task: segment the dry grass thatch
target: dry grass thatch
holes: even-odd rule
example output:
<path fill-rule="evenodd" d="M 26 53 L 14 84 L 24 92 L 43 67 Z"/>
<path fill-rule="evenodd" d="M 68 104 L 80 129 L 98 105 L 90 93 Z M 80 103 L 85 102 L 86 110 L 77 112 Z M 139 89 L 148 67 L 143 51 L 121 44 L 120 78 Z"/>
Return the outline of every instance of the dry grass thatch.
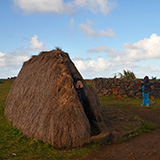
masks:
<path fill-rule="evenodd" d="M 96 94 L 93 94 L 93 90 L 89 89 L 89 87 L 84 83 L 84 89 L 86 93 L 88 101 L 87 110 L 88 114 L 89 115 L 85 114 L 84 110 L 79 100 L 76 92 L 74 88 L 74 79 L 78 78 L 82 78 L 78 71 L 70 59 L 67 53 L 59 50 L 52 50 L 54 51 L 40 53 L 38 56 L 33 56 L 31 59 L 24 63 L 22 68 L 19 74 L 12 87 L 6 102 L 5 110 L 5 114 L 8 120 L 12 122 L 13 126 L 14 126 L 22 130 L 23 134 L 27 137 L 32 137 L 43 141 L 52 144 L 55 148 L 72 147 L 76 147 L 81 146 L 85 143 L 88 143 L 97 136 L 91 137 L 91 136 L 97 134 L 93 130 L 95 123 L 98 127 L 99 133 L 106 129 L 104 125 L 101 113 L 99 106 L 99 102 Z M 99 126 L 96 124 L 100 124 Z"/>

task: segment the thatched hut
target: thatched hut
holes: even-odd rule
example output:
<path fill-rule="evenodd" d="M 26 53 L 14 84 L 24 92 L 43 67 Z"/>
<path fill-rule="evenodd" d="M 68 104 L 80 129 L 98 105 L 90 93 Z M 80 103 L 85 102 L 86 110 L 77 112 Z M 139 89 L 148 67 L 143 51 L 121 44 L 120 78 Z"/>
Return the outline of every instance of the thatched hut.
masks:
<path fill-rule="evenodd" d="M 6 103 L 5 110 L 5 114 L 7 118 L 13 125 L 15 127 L 21 130 L 26 137 L 32 137 L 39 140 L 52 144 L 55 148 L 72 147 L 78 147 L 93 140 L 101 140 L 106 141 L 109 136 L 109 132 L 108 128 L 104 124 L 101 112 L 98 98 L 93 89 L 86 85 L 84 81 L 84 88 L 88 102 L 86 106 L 87 108 L 84 112 L 84 109 L 80 102 L 74 87 L 74 81 L 77 77 L 82 79 L 82 77 L 69 57 L 68 54 L 60 50 L 52 50 L 52 51 L 40 53 L 38 56 L 34 56 L 29 60 L 24 63 L 22 68 L 11 89 L 8 97 Z"/>

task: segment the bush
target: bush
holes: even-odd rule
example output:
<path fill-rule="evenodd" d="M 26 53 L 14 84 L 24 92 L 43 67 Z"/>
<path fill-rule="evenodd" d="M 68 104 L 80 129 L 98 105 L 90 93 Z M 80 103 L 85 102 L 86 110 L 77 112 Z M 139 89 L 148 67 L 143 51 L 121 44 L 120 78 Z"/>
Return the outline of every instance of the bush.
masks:
<path fill-rule="evenodd" d="M 127 70 L 128 71 L 124 70 L 123 69 L 123 73 L 121 73 L 115 74 L 114 78 L 118 78 L 116 77 L 119 76 L 119 78 L 124 79 L 136 79 L 136 78 L 135 74 L 131 71 Z"/>

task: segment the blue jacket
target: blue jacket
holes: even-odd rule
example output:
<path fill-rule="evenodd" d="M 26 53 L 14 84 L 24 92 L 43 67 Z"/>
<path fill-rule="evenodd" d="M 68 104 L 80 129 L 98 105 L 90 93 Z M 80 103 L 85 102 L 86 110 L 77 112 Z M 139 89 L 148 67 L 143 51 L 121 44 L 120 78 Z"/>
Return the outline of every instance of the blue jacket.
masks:
<path fill-rule="evenodd" d="M 144 83 L 142 83 L 142 92 L 149 93 L 151 92 L 151 83 L 148 81 L 144 81 Z"/>

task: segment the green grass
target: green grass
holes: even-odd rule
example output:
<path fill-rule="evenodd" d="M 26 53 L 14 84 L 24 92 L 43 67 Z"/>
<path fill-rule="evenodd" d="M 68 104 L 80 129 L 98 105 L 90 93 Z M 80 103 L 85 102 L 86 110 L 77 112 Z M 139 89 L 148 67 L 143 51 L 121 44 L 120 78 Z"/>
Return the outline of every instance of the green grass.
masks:
<path fill-rule="evenodd" d="M 86 145 L 80 148 L 71 149 L 57 150 L 52 146 L 50 144 L 46 144 L 40 141 L 31 138 L 29 139 L 23 137 L 22 132 L 13 127 L 12 126 L 6 119 L 4 115 L 4 108 L 6 99 L 12 84 L 14 80 L 0 80 L 4 82 L 5 83 L 0 83 L 0 160 L 33 160 L 72 160 L 80 157 L 84 157 L 88 155 L 88 153 L 95 151 L 99 151 L 102 148 L 102 144 L 97 143 L 89 144 L 91 145 Z M 134 109 L 140 108 L 141 103 L 142 99 L 132 98 L 122 98 L 118 99 L 114 97 L 100 97 L 99 96 L 102 107 L 113 107 L 123 109 L 133 108 Z M 157 99 L 150 103 L 155 107 L 153 108 L 158 108 L 159 105 L 160 107 L 160 99 Z M 146 130 L 151 130 L 152 126 L 154 129 L 153 124 L 148 124 L 143 128 L 141 129 Z M 93 86 L 93 83 L 89 81 L 90 85 Z M 131 138 L 134 135 L 130 135 Z M 159 113 L 160 115 L 160 110 Z"/>
<path fill-rule="evenodd" d="M 82 157 L 87 156 L 87 154 L 91 152 L 101 150 L 99 149 L 103 146 L 101 144 L 97 143 L 86 145 L 80 148 L 70 149 L 58 150 L 54 149 L 54 147 L 49 144 L 46 144 L 40 141 L 31 138 L 29 139 L 23 137 L 22 132 L 13 127 L 12 126 L 6 119 L 4 115 L 4 108 L 6 99 L 12 84 L 14 80 L 0 80 L 4 82 L 5 83 L 0 83 L 0 160 L 29 160 L 67 160 L 74 159 L 78 157 Z"/>
<path fill-rule="evenodd" d="M 142 128 L 137 131 L 126 136 L 124 136 L 120 139 L 117 140 L 117 143 L 121 143 L 129 140 L 143 133 L 149 133 L 156 129 L 158 126 L 154 123 L 148 121 L 142 120 Z"/>
<path fill-rule="evenodd" d="M 95 84 L 93 80 L 85 80 L 85 81 L 87 85 L 95 88 Z"/>
<path fill-rule="evenodd" d="M 156 114 L 160 114 L 160 99 L 150 99 L 150 107 L 143 107 L 141 106 L 142 100 L 142 98 L 123 98 L 125 97 L 119 98 L 115 97 L 99 96 L 100 101 L 101 105 L 101 107 L 106 108 L 110 108 L 125 109 L 140 110 L 144 109 L 145 110 L 147 109 L 156 110 Z M 143 133 L 148 133 L 156 129 L 157 127 L 157 125 L 156 124 L 149 121 L 144 120 L 140 120 L 142 121 L 142 128 L 138 130 L 138 131 L 123 137 L 122 138 L 117 140 L 117 143 L 121 143 L 125 141 L 127 141 Z M 141 119 L 137 116 L 134 117 L 139 119 Z M 129 129 L 130 130 L 131 130 L 130 126 Z M 128 128 L 125 129 L 128 130 Z"/>
<path fill-rule="evenodd" d="M 142 98 L 134 98 L 136 97 L 129 98 L 121 97 L 123 98 L 111 97 L 103 96 L 99 96 L 100 102 L 102 107 L 109 107 L 123 109 L 138 109 L 143 108 L 145 107 L 141 107 L 142 102 Z M 160 110 L 160 99 L 150 99 L 150 107 L 147 108 L 148 109 L 153 109 Z M 144 108 L 146 109 L 146 107 Z"/>

